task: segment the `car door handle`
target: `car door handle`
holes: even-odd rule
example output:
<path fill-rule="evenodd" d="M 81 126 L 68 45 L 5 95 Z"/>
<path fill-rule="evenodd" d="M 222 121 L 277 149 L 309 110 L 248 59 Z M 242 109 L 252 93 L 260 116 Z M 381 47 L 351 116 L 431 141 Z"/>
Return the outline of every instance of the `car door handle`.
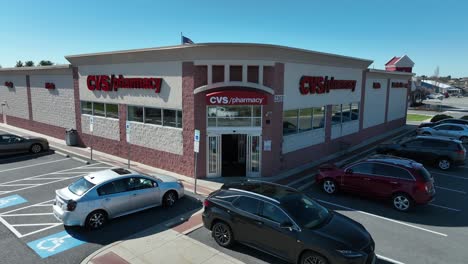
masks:
<path fill-rule="evenodd" d="M 110 201 L 112 199 L 108 198 L 105 198 L 105 201 Z"/>
<path fill-rule="evenodd" d="M 372 180 L 369 178 L 364 178 L 364 180 L 368 181 Z"/>
<path fill-rule="evenodd" d="M 392 184 L 398 184 L 398 182 L 392 181 L 393 182 L 389 182 Z"/>
<path fill-rule="evenodd" d="M 257 225 L 262 226 L 263 224 L 263 222 L 261 221 L 254 221 Z"/>
<path fill-rule="evenodd" d="M 137 193 L 133 193 L 133 196 L 137 196 Z"/>

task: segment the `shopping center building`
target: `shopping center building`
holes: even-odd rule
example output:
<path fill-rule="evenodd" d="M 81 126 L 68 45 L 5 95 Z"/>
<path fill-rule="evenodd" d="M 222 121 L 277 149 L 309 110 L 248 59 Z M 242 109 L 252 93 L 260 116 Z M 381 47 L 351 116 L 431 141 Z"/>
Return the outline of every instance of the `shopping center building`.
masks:
<path fill-rule="evenodd" d="M 201 178 L 227 176 L 268 177 L 322 158 L 405 124 L 410 81 L 413 73 L 368 69 L 373 61 L 281 46 L 257 44 L 209 43 L 69 56 L 65 58 L 72 64 L 46 67 L 0 68 L 0 99 L 1 107 L 0 122 L 64 139 L 66 128 L 75 128 L 79 134 L 79 145 L 126 158 L 130 149 L 132 160 L 173 172 L 193 177 L 195 168 L 194 143 L 194 130 L 200 130 L 199 154 L 197 160 L 197 176 Z"/>

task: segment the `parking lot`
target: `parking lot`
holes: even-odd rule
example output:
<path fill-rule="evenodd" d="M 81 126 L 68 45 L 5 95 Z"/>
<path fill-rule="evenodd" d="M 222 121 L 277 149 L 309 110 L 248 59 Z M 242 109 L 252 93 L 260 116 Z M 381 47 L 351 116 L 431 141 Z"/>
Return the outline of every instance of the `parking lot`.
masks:
<path fill-rule="evenodd" d="M 100 248 L 113 242 L 120 240 L 144 230 L 150 227 L 174 218 L 184 213 L 201 207 L 201 202 L 189 193 L 170 209 L 156 208 L 113 220 L 103 229 L 92 232 L 79 227 L 66 228 L 55 218 L 52 212 L 52 207 L 55 196 L 55 190 L 65 187 L 75 180 L 87 173 L 105 169 L 112 166 L 98 162 L 85 163 L 79 160 L 55 153 L 51 151 L 40 155 L 19 155 L 3 159 L 0 163 L 0 238 L 0 246 L 2 250 L 0 254 L 0 263 L 79 263 L 86 257 Z"/>
<path fill-rule="evenodd" d="M 436 199 L 428 205 L 414 208 L 411 212 L 405 213 L 394 210 L 388 201 L 378 201 L 363 197 L 358 197 L 352 194 L 340 193 L 334 196 L 326 195 L 318 184 L 314 184 L 303 191 L 313 197 L 323 205 L 328 208 L 343 214 L 363 224 L 370 232 L 376 243 L 377 263 L 466 263 L 468 256 L 466 249 L 466 241 L 468 241 L 468 165 L 463 166 L 447 171 L 441 171 L 433 167 L 425 165 L 435 179 Z M 210 232 L 202 228 L 188 235 L 199 241 L 222 251 L 247 263 L 285 263 L 260 252 L 238 244 L 232 249 L 221 249 L 210 236 Z M 359 155 L 349 161 L 353 162 L 375 153 L 371 152 L 366 155 Z"/>

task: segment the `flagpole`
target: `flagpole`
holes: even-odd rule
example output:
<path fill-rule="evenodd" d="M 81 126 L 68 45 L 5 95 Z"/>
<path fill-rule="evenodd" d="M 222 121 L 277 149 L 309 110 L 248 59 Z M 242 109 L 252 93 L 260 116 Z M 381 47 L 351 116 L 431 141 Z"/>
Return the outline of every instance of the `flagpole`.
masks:
<path fill-rule="evenodd" d="M 181 39 L 181 45 L 183 45 L 183 36 L 182 32 L 180 33 Z"/>

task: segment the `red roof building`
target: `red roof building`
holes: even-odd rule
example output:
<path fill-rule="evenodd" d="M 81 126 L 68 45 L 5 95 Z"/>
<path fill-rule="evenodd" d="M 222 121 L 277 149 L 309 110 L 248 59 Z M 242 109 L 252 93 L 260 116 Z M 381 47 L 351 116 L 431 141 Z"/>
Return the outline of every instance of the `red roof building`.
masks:
<path fill-rule="evenodd" d="M 394 57 L 385 64 L 385 69 L 388 71 L 395 71 L 408 72 L 412 72 L 412 69 L 414 65 L 414 62 L 406 55 L 405 55 L 401 57 Z"/>

